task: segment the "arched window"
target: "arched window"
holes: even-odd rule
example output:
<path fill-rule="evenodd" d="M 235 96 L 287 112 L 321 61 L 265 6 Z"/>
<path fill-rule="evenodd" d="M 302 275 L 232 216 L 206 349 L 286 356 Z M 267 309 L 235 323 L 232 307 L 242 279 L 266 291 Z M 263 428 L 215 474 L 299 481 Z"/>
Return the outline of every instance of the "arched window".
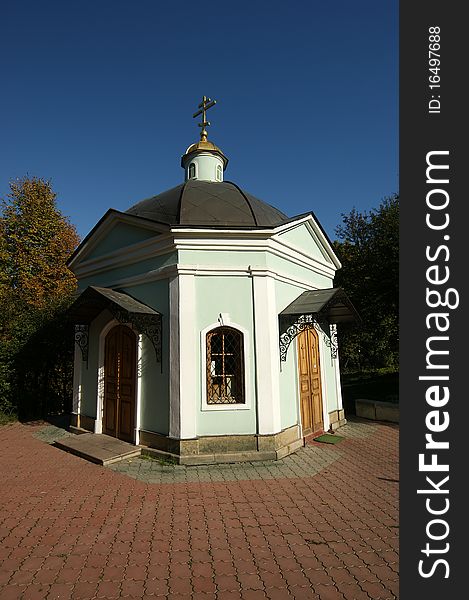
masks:
<path fill-rule="evenodd" d="M 217 165 L 216 170 L 216 177 L 217 181 L 222 181 L 222 169 L 221 165 Z"/>
<path fill-rule="evenodd" d="M 196 176 L 196 168 L 195 163 L 190 163 L 189 168 L 189 179 L 197 177 Z"/>
<path fill-rule="evenodd" d="M 243 333 L 230 327 L 222 326 L 208 332 L 206 336 L 206 353 L 207 401 L 207 405 L 222 404 L 245 404 L 244 378 Z"/>

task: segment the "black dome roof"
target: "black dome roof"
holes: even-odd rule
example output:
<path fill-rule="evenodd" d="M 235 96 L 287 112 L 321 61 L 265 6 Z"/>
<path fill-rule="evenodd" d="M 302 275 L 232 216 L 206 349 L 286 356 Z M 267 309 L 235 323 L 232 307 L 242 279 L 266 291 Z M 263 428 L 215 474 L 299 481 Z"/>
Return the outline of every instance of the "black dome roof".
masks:
<path fill-rule="evenodd" d="M 142 201 L 129 208 L 126 213 L 169 225 L 215 227 L 271 227 L 279 225 L 289 220 L 285 214 L 270 205 L 243 191 L 232 182 L 215 182 L 190 179 L 184 183 L 151 198 Z"/>

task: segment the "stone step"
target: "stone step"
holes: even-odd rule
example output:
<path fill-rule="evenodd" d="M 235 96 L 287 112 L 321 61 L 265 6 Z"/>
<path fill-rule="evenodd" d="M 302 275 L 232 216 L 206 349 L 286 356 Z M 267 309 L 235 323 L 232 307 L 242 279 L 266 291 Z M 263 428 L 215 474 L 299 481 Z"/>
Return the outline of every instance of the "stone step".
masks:
<path fill-rule="evenodd" d="M 129 458 L 140 456 L 141 452 L 141 447 L 129 443 L 104 434 L 85 433 L 83 434 L 71 436 L 55 442 L 54 446 L 91 462 L 105 466 Z"/>

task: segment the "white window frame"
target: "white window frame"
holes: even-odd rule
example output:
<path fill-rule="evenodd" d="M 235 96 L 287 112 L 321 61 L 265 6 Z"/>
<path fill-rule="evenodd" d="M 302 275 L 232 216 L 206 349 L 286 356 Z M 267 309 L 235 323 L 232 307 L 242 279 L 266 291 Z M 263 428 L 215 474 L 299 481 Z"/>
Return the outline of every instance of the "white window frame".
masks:
<path fill-rule="evenodd" d="M 197 177 L 197 165 L 195 162 L 191 162 L 188 166 L 188 179 L 196 179 Z M 191 176 L 191 167 L 193 167 L 194 176 Z"/>
<path fill-rule="evenodd" d="M 202 395 L 201 402 L 201 411 L 222 411 L 245 410 L 250 410 L 252 406 L 252 384 L 250 341 L 250 335 L 247 329 L 242 326 L 227 319 L 224 323 L 218 321 L 209 325 L 200 332 L 200 367 Z M 224 326 L 229 327 L 236 330 L 242 334 L 243 341 L 244 371 L 244 403 L 222 404 L 207 404 L 207 367 L 206 362 L 207 358 L 206 337 L 209 332 Z"/>

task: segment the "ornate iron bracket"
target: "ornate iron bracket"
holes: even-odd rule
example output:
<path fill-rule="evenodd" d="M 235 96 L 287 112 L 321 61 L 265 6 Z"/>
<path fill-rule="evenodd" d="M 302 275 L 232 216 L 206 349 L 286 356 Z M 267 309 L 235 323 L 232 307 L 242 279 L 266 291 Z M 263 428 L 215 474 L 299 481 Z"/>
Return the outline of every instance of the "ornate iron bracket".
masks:
<path fill-rule="evenodd" d="M 131 313 L 121 309 L 117 305 L 112 305 L 108 307 L 113 316 L 121 323 L 130 323 L 135 327 L 137 331 L 145 335 L 150 341 L 155 351 L 156 359 L 157 362 L 162 363 L 162 319 L 160 314 Z"/>
<path fill-rule="evenodd" d="M 89 326 L 86 324 L 75 324 L 75 341 L 81 350 L 82 358 L 84 362 L 88 363 L 89 336 Z"/>
<path fill-rule="evenodd" d="M 287 357 L 287 353 L 289 346 L 295 337 L 305 330 L 313 328 L 322 335 L 324 341 L 327 347 L 331 348 L 331 355 L 333 359 L 337 358 L 338 351 L 337 332 L 335 325 L 331 325 L 326 321 L 319 320 L 312 314 L 305 314 L 303 315 L 294 315 L 290 316 L 282 315 L 279 316 L 279 326 L 280 334 L 279 338 L 280 356 L 280 361 L 285 362 Z"/>

